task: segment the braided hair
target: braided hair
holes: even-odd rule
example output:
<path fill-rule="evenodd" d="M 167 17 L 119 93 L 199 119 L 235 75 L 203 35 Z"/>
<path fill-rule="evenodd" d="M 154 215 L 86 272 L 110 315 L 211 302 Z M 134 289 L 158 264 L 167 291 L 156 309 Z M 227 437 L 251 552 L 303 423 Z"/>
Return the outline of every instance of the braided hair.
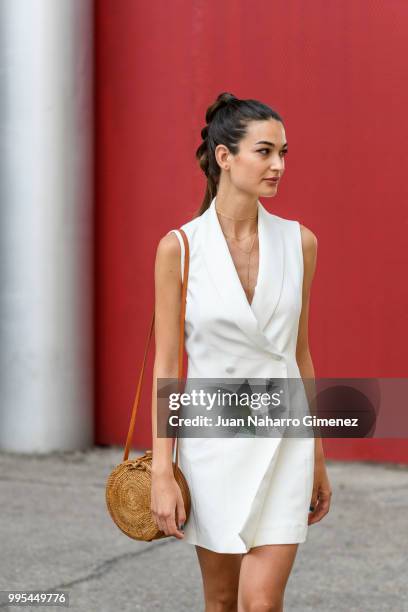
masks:
<path fill-rule="evenodd" d="M 217 193 L 221 170 L 215 156 L 215 150 L 218 144 L 226 145 L 233 156 L 238 153 L 240 140 L 244 138 L 247 132 L 247 124 L 251 121 L 262 121 L 272 118 L 283 123 L 282 119 L 276 111 L 267 105 L 257 100 L 251 99 L 240 99 L 228 92 L 220 93 L 214 103 L 208 107 L 205 116 L 206 124 L 201 131 L 202 142 L 197 149 L 195 154 L 201 169 L 207 177 L 207 183 L 205 196 L 196 216 L 200 216 L 206 210 Z"/>

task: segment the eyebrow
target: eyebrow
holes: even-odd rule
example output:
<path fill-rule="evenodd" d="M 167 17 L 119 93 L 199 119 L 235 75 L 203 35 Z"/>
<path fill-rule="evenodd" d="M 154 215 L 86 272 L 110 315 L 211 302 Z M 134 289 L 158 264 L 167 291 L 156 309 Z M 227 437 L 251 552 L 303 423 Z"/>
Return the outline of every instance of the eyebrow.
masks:
<path fill-rule="evenodd" d="M 273 147 L 275 147 L 275 144 L 269 141 L 263 140 L 255 142 L 255 145 L 260 144 L 265 144 L 269 145 Z M 288 147 L 288 143 L 286 142 L 282 147 L 282 149 L 286 148 Z"/>

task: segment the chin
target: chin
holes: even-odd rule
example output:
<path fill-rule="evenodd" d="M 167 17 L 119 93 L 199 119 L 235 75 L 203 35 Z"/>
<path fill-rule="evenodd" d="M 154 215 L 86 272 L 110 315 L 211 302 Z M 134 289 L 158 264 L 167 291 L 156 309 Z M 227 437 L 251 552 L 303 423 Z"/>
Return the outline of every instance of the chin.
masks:
<path fill-rule="evenodd" d="M 259 197 L 270 198 L 272 198 L 276 196 L 278 191 L 276 188 L 272 193 L 270 190 L 266 193 L 261 193 Z"/>

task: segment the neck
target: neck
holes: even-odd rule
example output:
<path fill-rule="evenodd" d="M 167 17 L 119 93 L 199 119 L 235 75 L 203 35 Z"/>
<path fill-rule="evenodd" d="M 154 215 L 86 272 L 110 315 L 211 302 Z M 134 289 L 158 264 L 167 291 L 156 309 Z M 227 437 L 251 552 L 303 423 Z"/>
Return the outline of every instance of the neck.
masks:
<path fill-rule="evenodd" d="M 258 215 L 258 199 L 252 201 L 227 198 L 221 198 L 217 195 L 215 203 L 215 210 L 222 229 L 224 232 L 237 238 L 243 237 L 256 231 L 258 223 L 257 217 Z"/>

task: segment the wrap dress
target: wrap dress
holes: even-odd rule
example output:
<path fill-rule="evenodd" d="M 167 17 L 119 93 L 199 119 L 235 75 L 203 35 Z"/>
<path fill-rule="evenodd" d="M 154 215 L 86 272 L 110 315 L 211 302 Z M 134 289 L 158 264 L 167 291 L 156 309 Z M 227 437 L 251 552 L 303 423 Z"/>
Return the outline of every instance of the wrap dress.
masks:
<path fill-rule="evenodd" d="M 301 378 L 295 355 L 302 302 L 303 256 L 299 222 L 269 213 L 258 199 L 259 270 L 253 300 L 249 303 L 237 272 L 217 216 L 214 198 L 205 213 L 181 226 L 188 236 L 190 256 L 185 322 L 185 349 L 188 357 L 187 378 L 242 378 L 250 383 L 251 378 Z M 314 437 L 260 437 L 210 438 L 179 437 L 179 465 L 189 485 L 192 503 L 190 516 L 184 527 L 184 541 L 221 553 L 246 553 L 252 547 L 267 544 L 302 543 L 307 537 L 309 507 L 312 493 L 314 468 Z M 180 242 L 182 276 L 184 261 L 184 242 L 179 231 L 173 228 Z"/>

